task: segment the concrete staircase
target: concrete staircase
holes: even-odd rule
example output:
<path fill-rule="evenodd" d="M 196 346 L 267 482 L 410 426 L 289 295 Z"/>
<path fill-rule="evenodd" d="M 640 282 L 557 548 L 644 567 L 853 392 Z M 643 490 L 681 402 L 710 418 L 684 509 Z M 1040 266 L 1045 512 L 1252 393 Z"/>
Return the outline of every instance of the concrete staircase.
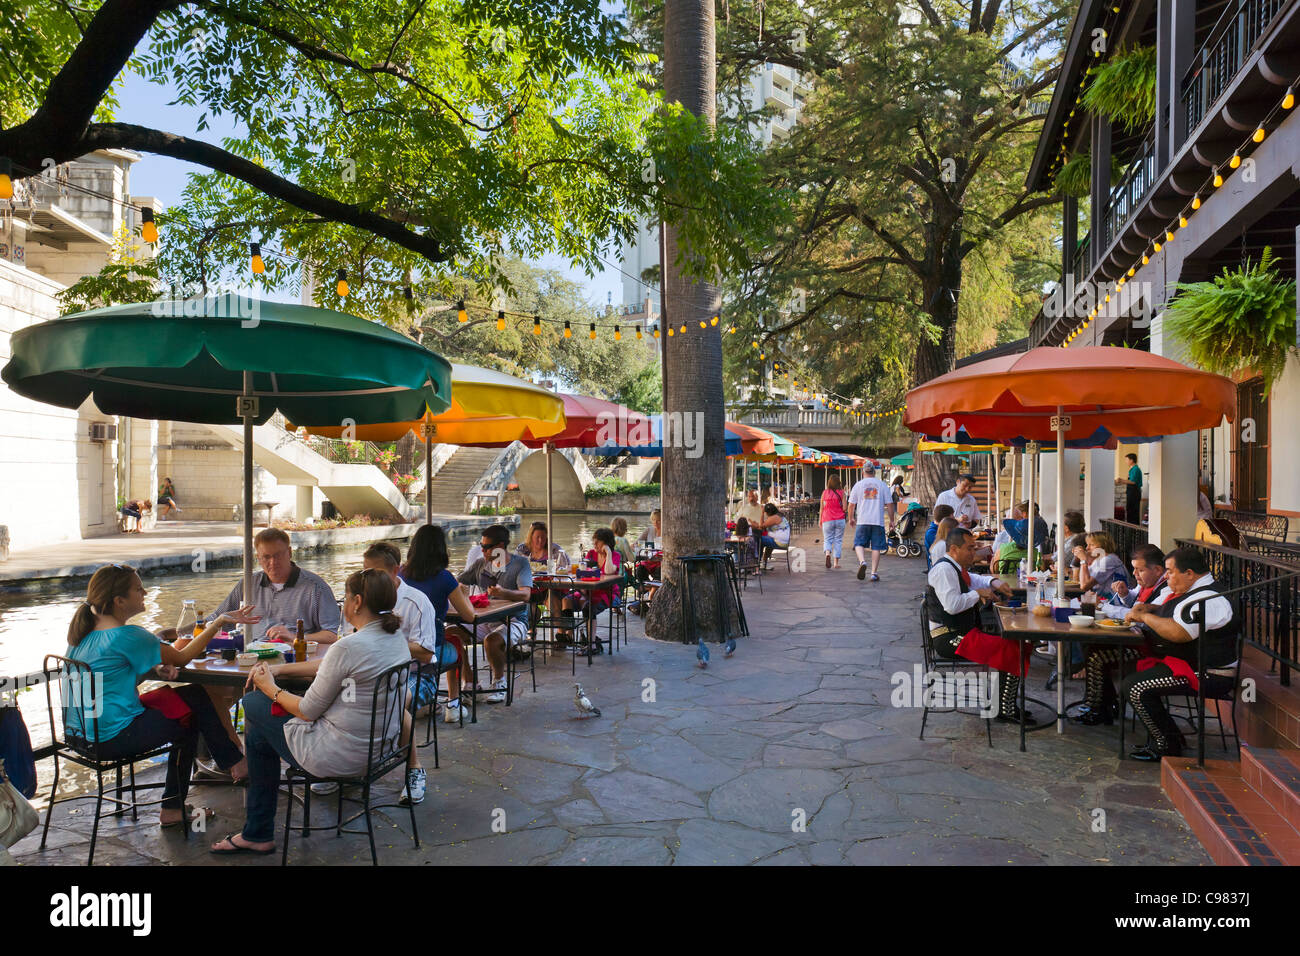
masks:
<path fill-rule="evenodd" d="M 398 521 L 413 517 L 413 509 L 385 473 L 372 464 L 347 464 L 331 462 L 281 428 L 270 424 L 253 427 L 254 461 L 273 475 L 280 484 L 318 487 L 344 517 L 366 514 Z M 208 424 L 211 431 L 238 449 L 243 445 L 242 427 Z M 463 504 L 451 513 L 463 512 Z"/>
<path fill-rule="evenodd" d="M 432 493 L 432 511 L 436 514 L 463 514 L 466 508 L 466 495 L 502 451 L 497 448 L 460 447 L 434 475 Z"/>

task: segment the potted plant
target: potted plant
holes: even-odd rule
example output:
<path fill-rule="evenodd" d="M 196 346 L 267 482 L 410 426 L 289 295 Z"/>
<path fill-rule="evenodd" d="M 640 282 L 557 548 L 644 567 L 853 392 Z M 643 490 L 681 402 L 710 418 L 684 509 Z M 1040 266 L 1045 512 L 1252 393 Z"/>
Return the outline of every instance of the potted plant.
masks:
<path fill-rule="evenodd" d="M 1104 65 L 1090 69 L 1094 77 L 1083 92 L 1082 105 L 1089 111 L 1110 117 L 1114 121 L 1130 130 L 1138 130 L 1150 125 L 1154 121 L 1156 113 L 1156 93 L 1157 59 L 1156 49 L 1153 45 L 1117 51 Z"/>
<path fill-rule="evenodd" d="M 1190 359 L 1206 370 L 1229 376 L 1250 369 L 1262 376 L 1266 393 L 1283 373 L 1290 353 L 1296 349 L 1296 282 L 1279 274 L 1271 249 L 1267 246 L 1257 262 L 1246 261 L 1234 269 L 1226 269 L 1211 281 L 1177 284 L 1175 297 L 1165 312 L 1166 329 L 1184 342 Z"/>

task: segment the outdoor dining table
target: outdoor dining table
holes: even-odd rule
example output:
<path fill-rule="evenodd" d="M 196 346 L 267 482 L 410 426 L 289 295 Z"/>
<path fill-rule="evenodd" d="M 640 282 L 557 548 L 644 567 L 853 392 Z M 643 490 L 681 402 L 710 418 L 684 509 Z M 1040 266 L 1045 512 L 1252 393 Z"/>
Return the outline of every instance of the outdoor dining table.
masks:
<path fill-rule="evenodd" d="M 222 658 L 219 651 L 209 651 L 206 656 L 195 660 L 179 670 L 178 678 L 172 683 L 186 683 L 242 689 L 246 686 L 253 664 L 242 665 L 234 661 L 227 661 Z M 319 644 L 314 652 L 309 652 L 307 661 L 319 661 L 324 657 L 330 646 L 329 644 Z M 279 663 L 273 660 L 269 663 Z"/>
<path fill-rule="evenodd" d="M 596 578 L 582 578 L 571 575 L 556 575 L 540 579 L 535 578 L 533 585 L 536 588 L 562 592 L 583 591 L 589 599 L 592 592 L 607 589 L 623 580 L 623 574 L 607 575 Z M 588 612 L 586 616 L 587 638 L 587 655 L 588 667 L 592 665 L 592 649 L 595 638 L 595 615 Z"/>
<path fill-rule="evenodd" d="M 1135 628 L 1130 627 L 1109 629 L 1096 626 L 1074 628 L 1067 622 L 1056 622 L 1052 616 L 1036 616 L 1023 607 L 1014 609 L 998 607 L 997 611 L 1001 632 L 1004 637 L 1019 641 L 1033 641 L 1048 640 L 1066 643 L 1082 643 L 1090 645 L 1119 647 L 1142 646 L 1145 642 L 1143 635 Z M 1027 727 L 1024 716 L 1026 697 L 1026 680 L 1021 679 L 1019 692 L 1020 722 L 1020 751 L 1025 751 Z M 1068 706 L 1064 702 L 1064 680 L 1057 680 L 1057 718 L 1058 730 L 1064 723 Z M 1125 759 L 1124 707 L 1121 707 L 1120 718 L 1119 757 Z M 1125 660 L 1121 655 L 1117 683 L 1122 684 L 1125 674 Z M 1035 730 L 1051 727 L 1050 722 L 1031 728 Z"/>
<path fill-rule="evenodd" d="M 469 621 L 464 620 L 455 609 L 449 607 L 445 621 L 446 625 L 456 624 L 471 630 L 471 690 L 466 691 L 462 688 L 462 693 L 469 693 L 471 698 L 471 723 L 477 723 L 478 665 L 478 627 L 482 624 L 491 624 L 506 621 L 520 611 L 528 607 L 528 602 L 503 599 L 490 599 L 487 607 L 475 608 L 475 616 Z M 510 666 L 510 653 L 507 627 L 507 665 L 506 669 L 507 685 L 506 705 L 511 705 L 513 694 L 513 670 Z M 463 673 L 461 679 L 463 685 Z"/>

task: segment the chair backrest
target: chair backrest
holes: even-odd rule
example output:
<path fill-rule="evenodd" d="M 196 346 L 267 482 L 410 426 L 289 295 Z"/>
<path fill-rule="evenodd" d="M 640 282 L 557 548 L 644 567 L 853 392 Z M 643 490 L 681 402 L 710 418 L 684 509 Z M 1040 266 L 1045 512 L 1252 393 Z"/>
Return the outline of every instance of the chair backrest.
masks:
<path fill-rule="evenodd" d="M 367 763 L 367 775 L 374 777 L 386 773 L 399 763 L 406 763 L 412 742 L 401 743 L 402 716 L 407 709 L 409 661 L 392 666 L 375 678 L 370 728 L 370 739 Z"/>
<path fill-rule="evenodd" d="M 932 650 L 930 642 L 930 623 L 927 609 L 923 600 L 919 611 L 921 643 L 924 664 L 927 671 L 932 669 Z"/>
<path fill-rule="evenodd" d="M 103 708 L 103 682 L 101 674 L 98 680 L 88 663 L 54 654 L 47 654 L 43 662 L 51 740 L 55 746 L 69 746 L 67 739 L 70 726 L 80 727 L 81 733 L 76 736 L 88 746 L 91 754 L 97 758 L 100 741 L 99 719 Z M 58 681 L 60 720 L 56 726 L 52 687 Z M 68 718 L 70 712 L 76 712 L 77 718 L 71 726 Z M 64 730 L 61 736 L 58 729 L 60 724 Z M 73 749 L 86 749 L 79 746 Z"/>

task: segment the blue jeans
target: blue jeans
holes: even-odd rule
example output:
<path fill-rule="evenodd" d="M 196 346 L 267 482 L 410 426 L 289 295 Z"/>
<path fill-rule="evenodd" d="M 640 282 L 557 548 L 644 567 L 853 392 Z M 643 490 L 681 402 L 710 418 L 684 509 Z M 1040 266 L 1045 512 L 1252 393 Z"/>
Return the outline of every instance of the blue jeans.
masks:
<path fill-rule="evenodd" d="M 822 522 L 822 527 L 824 543 L 824 551 L 828 554 L 832 554 L 837 561 L 841 558 L 842 544 L 846 523 L 845 518 Z"/>
<path fill-rule="evenodd" d="M 760 540 L 763 548 L 785 549 L 788 548 L 788 542 L 785 544 L 780 544 L 771 535 L 763 534 Z"/>
<path fill-rule="evenodd" d="M 245 742 L 249 773 L 248 790 L 246 800 L 246 820 L 241 833 L 246 842 L 265 843 L 274 840 L 280 773 L 280 759 L 297 768 L 284 736 L 284 726 L 290 715 L 276 716 L 271 713 L 272 701 L 259 691 L 255 690 L 243 697 L 246 731 Z"/>

